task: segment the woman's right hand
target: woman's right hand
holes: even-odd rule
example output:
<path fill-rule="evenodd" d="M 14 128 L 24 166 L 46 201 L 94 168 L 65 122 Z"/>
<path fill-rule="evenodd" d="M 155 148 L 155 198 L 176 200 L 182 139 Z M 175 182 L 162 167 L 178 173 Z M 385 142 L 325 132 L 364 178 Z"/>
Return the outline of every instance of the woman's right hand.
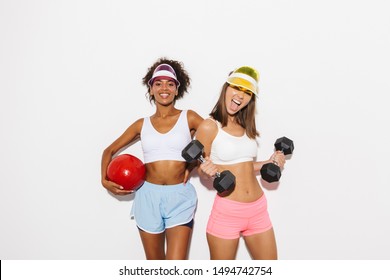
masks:
<path fill-rule="evenodd" d="M 111 181 L 107 180 L 103 180 L 102 183 L 103 186 L 109 191 L 113 194 L 116 195 L 126 195 L 136 192 L 133 190 L 126 190 L 121 186 Z"/>
<path fill-rule="evenodd" d="M 216 177 L 215 176 L 218 171 L 218 169 L 216 165 L 211 161 L 209 157 L 206 156 L 205 159 L 206 160 L 202 163 L 201 163 L 199 167 L 202 173 L 203 174 L 210 178 Z"/>

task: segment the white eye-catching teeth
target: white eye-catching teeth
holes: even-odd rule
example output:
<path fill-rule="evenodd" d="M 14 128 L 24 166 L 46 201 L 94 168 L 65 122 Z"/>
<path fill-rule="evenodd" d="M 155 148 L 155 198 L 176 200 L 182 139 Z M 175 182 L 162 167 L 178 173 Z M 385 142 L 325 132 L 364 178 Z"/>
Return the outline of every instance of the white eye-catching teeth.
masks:
<path fill-rule="evenodd" d="M 234 99 L 232 101 L 238 105 L 242 105 L 240 104 L 242 103 Z"/>

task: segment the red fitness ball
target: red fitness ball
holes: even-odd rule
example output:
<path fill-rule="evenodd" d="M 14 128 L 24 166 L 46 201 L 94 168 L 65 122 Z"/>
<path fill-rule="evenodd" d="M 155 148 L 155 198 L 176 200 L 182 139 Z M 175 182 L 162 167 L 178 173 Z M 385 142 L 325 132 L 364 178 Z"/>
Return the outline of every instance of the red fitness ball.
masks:
<path fill-rule="evenodd" d="M 123 154 L 116 157 L 112 160 L 108 166 L 107 171 L 107 175 L 110 181 L 112 181 L 122 186 L 126 190 L 137 190 L 144 183 L 146 170 L 144 165 L 142 161 L 136 157 L 129 154 Z"/>

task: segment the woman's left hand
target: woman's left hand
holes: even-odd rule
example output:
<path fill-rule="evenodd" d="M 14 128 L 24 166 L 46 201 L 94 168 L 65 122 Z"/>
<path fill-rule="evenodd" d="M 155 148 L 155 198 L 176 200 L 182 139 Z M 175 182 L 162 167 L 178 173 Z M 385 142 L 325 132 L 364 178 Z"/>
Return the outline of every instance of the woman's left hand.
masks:
<path fill-rule="evenodd" d="M 281 169 L 283 168 L 286 161 L 284 153 L 281 151 L 275 151 L 271 157 L 270 156 L 270 161 L 275 164 L 279 166 Z"/>

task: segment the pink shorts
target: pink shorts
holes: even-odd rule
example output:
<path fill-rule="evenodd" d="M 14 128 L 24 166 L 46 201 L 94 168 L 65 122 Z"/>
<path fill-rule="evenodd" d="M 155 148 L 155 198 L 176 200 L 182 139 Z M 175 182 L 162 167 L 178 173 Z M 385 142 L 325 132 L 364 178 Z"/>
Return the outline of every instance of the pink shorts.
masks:
<path fill-rule="evenodd" d="M 216 195 L 211 213 L 209 219 L 207 227 L 207 233 L 220 238 L 227 239 L 236 239 L 240 237 L 240 234 L 247 236 L 264 232 L 272 228 L 272 225 L 267 208 L 267 201 L 264 193 L 258 200 L 250 203 L 246 203 L 234 201 Z"/>

